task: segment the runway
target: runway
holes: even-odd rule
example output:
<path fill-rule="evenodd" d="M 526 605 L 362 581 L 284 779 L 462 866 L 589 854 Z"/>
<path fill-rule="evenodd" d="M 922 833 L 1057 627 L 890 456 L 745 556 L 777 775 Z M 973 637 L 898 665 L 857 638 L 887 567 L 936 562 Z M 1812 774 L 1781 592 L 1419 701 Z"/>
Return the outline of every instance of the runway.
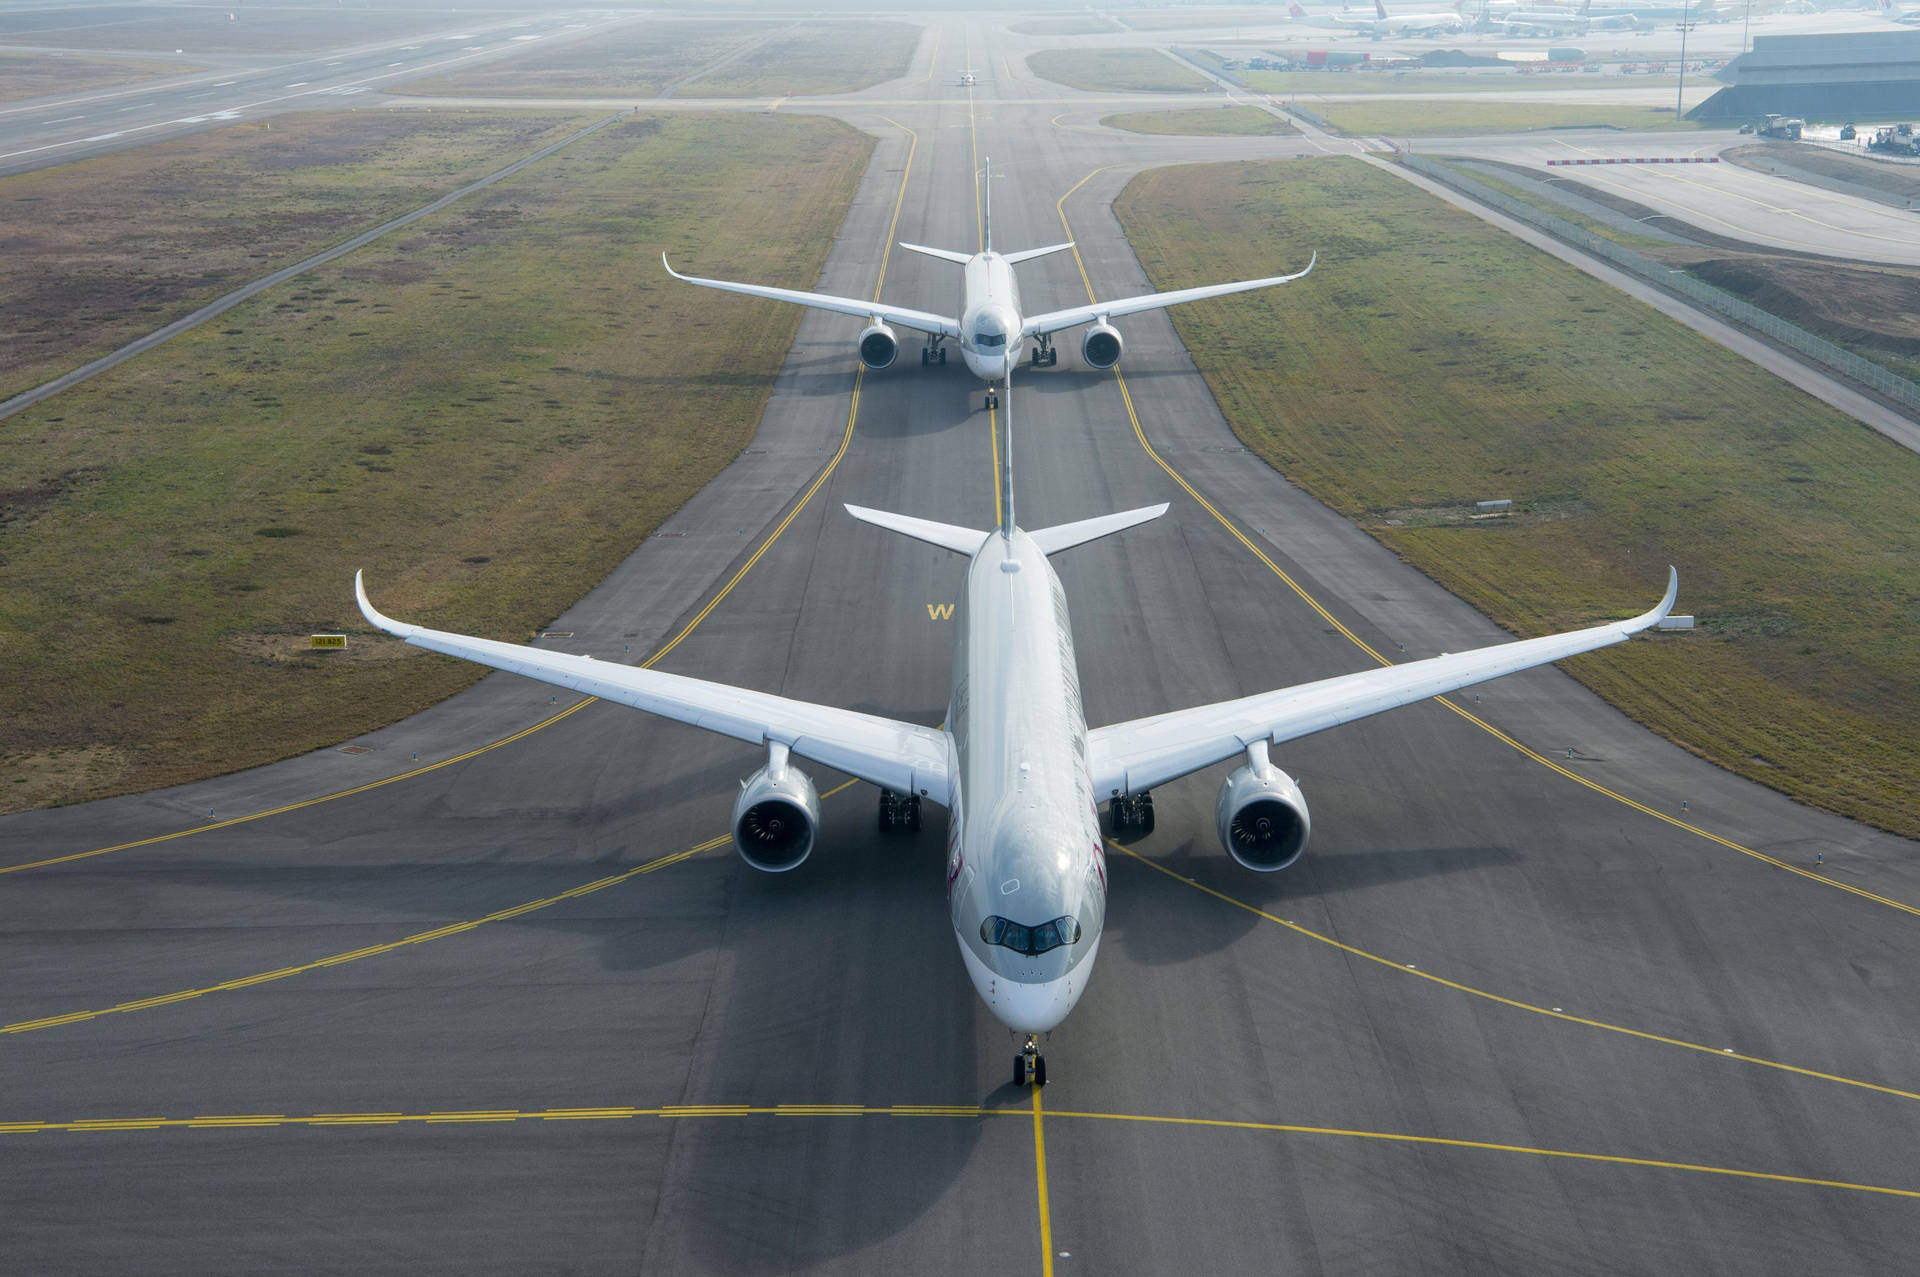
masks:
<path fill-rule="evenodd" d="M 755 874 L 724 842 L 729 804 L 756 751 L 611 705 L 573 705 L 506 676 L 339 750 L 183 789 L 0 820 L 0 1077 L 0 1256 L 16 1271 L 291 1268 L 486 1271 L 1890 1272 L 1920 1247 L 1920 1071 L 1914 1063 L 1920 874 L 1913 847 L 1739 781 L 1645 732 L 1551 669 L 1302 740 L 1277 753 L 1312 803 L 1316 838 L 1294 870 L 1264 877 L 1239 870 L 1213 838 L 1217 769 L 1156 791 L 1158 832 L 1110 855 L 1110 932 L 1087 996 L 1046 1047 L 1052 1083 L 1038 1094 L 1010 1086 L 1012 1044 L 968 986 L 945 921 L 940 813 L 914 838 L 877 835 L 867 786 L 825 797 L 825 845 L 795 874 Z M 957 557 L 854 523 L 842 501 L 979 526 L 995 512 L 988 413 L 962 367 L 855 372 L 855 320 L 808 316 L 751 449 L 552 628 L 558 646 L 932 724 L 945 714 Z M 1057 366 L 1015 377 L 1018 507 L 1031 527 L 1169 500 L 1168 517 L 1059 559 L 1094 725 L 1366 667 L 1493 641 L 1501 632 L 1239 448 L 1163 315 L 1125 319 L 1124 379 L 1084 368 L 1072 333 Z M 971 174 L 993 156 L 995 246 L 1079 245 L 1020 269 L 1029 311 L 1148 289 L 1107 207 L 1135 167 L 1306 147 L 1301 142 L 1133 138 L 1056 119 L 1057 88 L 990 73 L 972 96 L 954 85 L 961 66 L 1000 66 L 989 24 L 939 20 L 914 75 L 837 108 L 881 141 L 819 287 L 945 310 L 958 287 L 954 267 L 883 247 L 896 240 L 967 249 L 980 231 Z M 1276 304 L 1323 307 L 1332 255 Z M 1652 604 L 1664 574 L 1652 563 L 1623 612 Z"/>

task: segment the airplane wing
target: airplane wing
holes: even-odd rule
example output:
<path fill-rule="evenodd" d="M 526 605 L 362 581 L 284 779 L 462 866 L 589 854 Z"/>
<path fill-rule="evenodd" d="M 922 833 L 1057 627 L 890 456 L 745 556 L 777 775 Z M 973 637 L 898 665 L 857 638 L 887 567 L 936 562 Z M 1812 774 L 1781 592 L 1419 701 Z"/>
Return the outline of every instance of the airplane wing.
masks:
<path fill-rule="evenodd" d="M 371 604 L 359 572 L 354 585 L 360 610 L 369 623 L 414 645 L 630 706 L 753 744 L 782 741 L 796 754 L 886 788 L 944 803 L 948 796 L 948 741 L 941 730 L 669 673 L 431 629 L 396 621 L 378 612 Z"/>
<path fill-rule="evenodd" d="M 1308 267 L 1299 272 L 1287 275 L 1143 295 L 1060 310 L 1026 318 L 1023 336 L 1045 335 L 1080 325 L 1187 302 L 1273 286 L 1302 278 L 1312 270 L 1317 258 L 1317 251 Z"/>
<path fill-rule="evenodd" d="M 939 333 L 958 340 L 960 330 L 956 319 L 918 310 L 892 306 L 878 302 L 780 288 L 685 276 L 672 269 L 663 252 L 663 265 L 676 279 L 706 287 L 753 296 L 796 303 L 814 308 L 865 318 L 873 317 L 923 332 Z"/>
<path fill-rule="evenodd" d="M 1568 633 L 1506 643 L 1350 674 L 1238 699 L 1125 722 L 1090 731 L 1087 745 L 1095 792 L 1103 797 L 1146 790 L 1241 753 L 1248 745 L 1263 739 L 1277 744 L 1417 701 L 1621 641 L 1658 623 L 1669 613 L 1677 596 L 1677 572 L 1671 569 L 1666 595 L 1655 608 L 1637 617 Z"/>

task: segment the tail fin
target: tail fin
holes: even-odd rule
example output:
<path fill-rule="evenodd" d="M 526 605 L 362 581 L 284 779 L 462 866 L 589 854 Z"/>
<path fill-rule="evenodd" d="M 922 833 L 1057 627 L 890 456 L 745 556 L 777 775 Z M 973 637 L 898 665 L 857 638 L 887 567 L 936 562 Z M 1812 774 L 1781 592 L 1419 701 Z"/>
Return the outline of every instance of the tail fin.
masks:
<path fill-rule="evenodd" d="M 858 520 L 971 557 L 988 539 L 992 533 L 847 504 L 846 511 Z M 1030 535 L 1040 549 L 1049 556 L 1149 521 L 1165 513 L 1169 506 L 1163 503 L 1039 530 Z"/>
<path fill-rule="evenodd" d="M 1375 0 L 1375 5 L 1377 18 L 1383 21 L 1387 20 L 1389 16 L 1384 5 L 1384 0 Z"/>

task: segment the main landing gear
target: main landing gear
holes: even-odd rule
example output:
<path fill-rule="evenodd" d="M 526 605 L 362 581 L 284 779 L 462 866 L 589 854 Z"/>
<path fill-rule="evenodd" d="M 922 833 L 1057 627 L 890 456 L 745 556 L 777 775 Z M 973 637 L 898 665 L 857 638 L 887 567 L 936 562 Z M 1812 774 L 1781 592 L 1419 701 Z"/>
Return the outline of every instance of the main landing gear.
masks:
<path fill-rule="evenodd" d="M 1037 1035 L 1029 1034 L 1021 1051 L 1014 1061 L 1014 1086 L 1019 1087 L 1030 1085 L 1042 1087 L 1047 1083 L 1045 1058 L 1040 1054 Z"/>
<path fill-rule="evenodd" d="M 884 833 L 899 829 L 909 832 L 919 831 L 921 823 L 920 797 L 910 794 L 899 794 L 887 789 L 881 789 L 878 808 L 878 829 Z"/>
<path fill-rule="evenodd" d="M 1155 827 L 1153 803 L 1150 792 L 1143 791 L 1137 794 L 1122 795 L 1113 799 L 1110 803 L 1112 833 L 1117 838 L 1129 832 L 1143 837 L 1151 834 Z"/>
<path fill-rule="evenodd" d="M 1054 347 L 1050 336 L 1043 335 L 1038 338 L 1035 346 L 1031 349 L 1030 356 L 1031 364 L 1036 367 L 1058 365 L 1058 351 Z"/>
<path fill-rule="evenodd" d="M 945 366 L 947 353 L 941 344 L 945 334 L 929 334 L 921 353 L 920 360 L 923 367 L 931 365 Z"/>

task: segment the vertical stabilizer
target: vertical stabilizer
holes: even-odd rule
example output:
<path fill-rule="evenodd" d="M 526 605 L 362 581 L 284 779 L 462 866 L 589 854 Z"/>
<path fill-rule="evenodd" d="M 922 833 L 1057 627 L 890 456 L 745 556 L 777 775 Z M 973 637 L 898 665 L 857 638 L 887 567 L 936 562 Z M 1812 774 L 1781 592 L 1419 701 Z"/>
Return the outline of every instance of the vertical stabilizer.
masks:
<path fill-rule="evenodd" d="M 1000 528 L 1001 535 L 1010 536 L 1015 527 L 1015 509 L 1013 483 L 1013 443 L 1011 393 L 1011 370 L 1009 369 L 1004 383 L 1002 401 L 1004 413 L 1004 428 L 1002 432 L 1001 471 L 1001 485 L 1004 495 Z"/>
<path fill-rule="evenodd" d="M 982 251 L 991 251 L 992 245 L 991 222 L 991 160 L 988 156 L 983 164 L 982 178 L 983 242 Z"/>

